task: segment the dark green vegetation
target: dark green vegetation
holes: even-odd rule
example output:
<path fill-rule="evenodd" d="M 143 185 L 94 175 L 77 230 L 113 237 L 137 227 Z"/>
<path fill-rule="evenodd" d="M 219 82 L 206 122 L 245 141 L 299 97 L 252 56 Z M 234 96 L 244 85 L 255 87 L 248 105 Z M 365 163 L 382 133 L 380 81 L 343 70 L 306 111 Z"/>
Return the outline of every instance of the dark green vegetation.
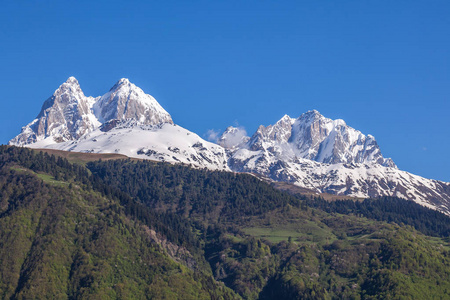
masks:
<path fill-rule="evenodd" d="M 363 201 L 351 201 L 339 200 L 330 202 L 322 199 L 307 200 L 307 204 L 312 207 L 319 208 L 327 212 L 336 212 L 342 214 L 351 214 L 358 215 L 377 220 L 382 221 L 401 223 L 411 226 L 425 234 L 433 236 L 450 237 L 450 225 L 449 218 L 445 215 L 437 211 L 420 206 L 413 202 L 398 198 L 390 197 L 383 197 L 378 199 L 366 199 Z"/>
<path fill-rule="evenodd" d="M 250 175 L 192 169 L 187 167 L 146 161 L 116 160 L 90 162 L 85 165 L 73 164 L 63 158 L 22 148 L 0 146 L 0 298 L 112 299 L 153 299 L 297 299 L 441 299 L 450 297 L 450 252 L 447 245 L 449 218 L 409 202 L 397 199 L 384 199 L 359 202 L 347 201 L 330 202 L 304 197 L 295 197 L 278 190 Z"/>

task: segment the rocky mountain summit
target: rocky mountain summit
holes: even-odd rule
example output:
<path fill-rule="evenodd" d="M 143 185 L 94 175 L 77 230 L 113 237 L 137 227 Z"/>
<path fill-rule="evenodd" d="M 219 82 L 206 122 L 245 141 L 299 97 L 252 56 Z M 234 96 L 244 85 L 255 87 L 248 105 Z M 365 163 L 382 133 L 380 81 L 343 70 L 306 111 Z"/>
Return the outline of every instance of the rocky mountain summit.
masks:
<path fill-rule="evenodd" d="M 230 147 L 229 139 L 232 139 L 231 133 L 237 131 L 237 128 L 229 127 L 222 135 L 219 139 L 219 144 L 227 148 L 238 148 L 261 153 L 267 152 L 276 157 L 282 158 L 288 161 L 293 161 L 300 158 L 328 164 L 345 163 L 376 163 L 388 167 L 396 167 L 393 161 L 390 159 L 383 158 L 380 149 L 373 136 L 369 135 L 367 136 L 356 130 L 350 127 L 342 120 L 332 120 L 324 117 L 318 111 L 315 110 L 304 113 L 297 120 L 286 115 L 273 125 L 265 127 L 262 124 L 251 137 L 241 137 L 241 142 Z"/>
<path fill-rule="evenodd" d="M 57 89 L 50 98 L 45 101 L 40 113 L 32 122 L 23 128 L 21 133 L 9 143 L 16 145 L 26 145 L 45 140 L 50 144 L 77 140 L 82 136 L 93 131 L 106 123 L 116 123 L 133 120 L 140 125 L 158 125 L 166 123 L 173 124 L 171 117 L 152 96 L 146 94 L 139 88 L 124 78 L 119 80 L 106 94 L 100 97 L 86 97 L 81 89 L 77 79 L 71 77 Z"/>
<path fill-rule="evenodd" d="M 63 142 L 70 140 L 75 140 L 99 126 L 99 122 L 92 112 L 92 107 L 95 102 L 94 97 L 86 97 L 80 87 L 79 82 L 73 77 L 71 77 L 57 89 L 50 98 L 45 101 L 39 114 L 32 122 L 23 128 L 20 134 L 10 141 L 11 144 L 18 145 L 26 145 L 35 143 L 49 137 L 56 143 Z"/>
<path fill-rule="evenodd" d="M 111 88 L 109 92 L 97 99 L 93 107 L 93 112 L 101 123 L 105 123 L 114 120 L 118 120 L 122 121 L 129 120 L 135 120 L 140 125 L 158 125 L 168 123 L 173 124 L 172 118 L 153 97 L 145 93 L 139 88 L 133 84 L 126 78 L 122 78 Z"/>
<path fill-rule="evenodd" d="M 9 144 L 34 148 L 50 148 L 69 151 L 96 153 L 118 153 L 133 157 L 144 158 L 175 163 L 179 162 L 192 165 L 196 167 L 205 167 L 213 169 L 229 170 L 225 151 L 222 147 L 204 140 L 197 135 L 175 124 L 170 116 L 152 96 L 145 94 L 142 90 L 125 78 L 120 79 L 107 93 L 99 97 L 86 97 L 82 91 L 78 82 L 73 76 L 64 82 L 44 104 L 38 116 L 29 124 L 22 128 L 22 132 L 10 141 Z"/>
<path fill-rule="evenodd" d="M 309 190 L 313 193 L 328 193 L 363 198 L 368 197 L 395 196 L 412 200 L 422 205 L 450 214 L 450 184 L 420 177 L 398 169 L 392 159 L 384 158 L 374 137 L 363 133 L 349 126 L 342 120 L 330 120 L 315 110 L 309 111 L 294 119 L 286 115 L 273 125 L 259 127 L 253 135 L 248 136 L 242 128 L 228 127 L 215 144 L 204 140 L 194 133 L 175 124 L 170 116 L 153 97 L 145 93 L 127 79 L 120 79 L 104 96 L 94 97 L 85 96 L 74 76 L 65 81 L 44 104 L 36 119 L 22 129 L 21 133 L 11 140 L 9 144 L 34 148 L 50 148 L 69 151 L 96 153 L 120 153 L 128 156 L 175 163 L 183 163 L 197 167 L 258 174 L 271 180 L 288 182 Z"/>
<path fill-rule="evenodd" d="M 218 138 L 218 143 L 227 149 L 229 168 L 234 171 L 254 173 L 275 181 L 289 182 L 317 193 L 328 193 L 363 198 L 369 197 L 392 196 L 413 200 L 422 205 L 450 214 L 450 184 L 434 180 L 427 179 L 399 170 L 391 158 L 384 158 L 374 136 L 366 135 L 349 126 L 342 120 L 332 120 L 322 116 L 316 109 L 305 113 L 295 119 L 286 115 L 273 125 L 265 126 L 261 125 L 251 137 L 242 135 L 242 130 L 231 126 Z"/>

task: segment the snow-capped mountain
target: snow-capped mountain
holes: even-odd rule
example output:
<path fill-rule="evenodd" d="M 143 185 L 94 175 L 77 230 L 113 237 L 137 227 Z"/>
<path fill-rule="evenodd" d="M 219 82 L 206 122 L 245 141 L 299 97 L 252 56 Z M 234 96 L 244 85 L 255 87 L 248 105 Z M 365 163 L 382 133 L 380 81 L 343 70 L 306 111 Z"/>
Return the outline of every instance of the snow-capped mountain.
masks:
<path fill-rule="evenodd" d="M 118 153 L 133 157 L 188 164 L 197 167 L 255 173 L 275 181 L 289 182 L 316 192 L 361 197 L 396 196 L 408 199 L 450 215 L 450 183 L 427 179 L 399 170 L 391 159 L 384 158 L 374 137 L 353 129 L 342 120 L 330 120 L 314 110 L 303 114 L 295 119 L 286 115 L 273 125 L 259 127 L 252 136 L 248 136 L 243 128 L 228 127 L 218 140 L 218 145 L 204 140 L 194 133 L 174 124 L 171 117 L 152 96 L 146 94 L 127 79 L 120 79 L 105 95 L 93 98 L 85 96 L 75 78 L 71 77 L 62 84 L 44 104 L 36 119 L 22 129 L 21 133 L 11 140 L 9 144 L 34 148 L 50 148 L 69 151 L 97 153 Z"/>
<path fill-rule="evenodd" d="M 241 147 L 244 144 L 250 139 L 246 134 L 247 134 L 245 130 L 236 127 L 230 126 L 222 133 L 218 140 L 218 144 L 227 149 L 233 149 L 237 147 Z"/>
<path fill-rule="evenodd" d="M 366 197 L 395 196 L 413 200 L 424 206 L 437 209 L 450 215 L 450 184 L 420 177 L 398 169 L 391 159 L 383 157 L 374 136 L 366 135 L 348 126 L 343 120 L 332 120 L 324 117 L 317 111 L 313 110 L 303 114 L 299 118 L 295 119 L 286 115 L 273 125 L 265 127 L 261 125 L 251 137 L 243 136 L 241 130 L 230 126 L 219 138 L 218 143 L 226 148 L 229 156 L 228 165 L 233 171 L 255 173 L 277 181 L 289 182 L 301 187 L 309 189 L 319 193 L 328 193 L 362 198 Z"/>
<path fill-rule="evenodd" d="M 49 148 L 70 151 L 96 153 L 120 153 L 130 157 L 145 158 L 170 162 L 180 162 L 198 167 L 206 167 L 212 169 L 228 170 L 226 153 L 222 147 L 204 140 L 194 133 L 174 124 L 171 117 L 152 96 L 146 94 L 139 88 L 124 78 L 119 80 L 105 95 L 98 97 L 86 97 L 82 91 L 78 82 L 73 76 L 64 82 L 44 104 L 37 118 L 23 128 L 21 133 L 10 141 L 10 145 L 25 146 L 33 148 Z"/>
<path fill-rule="evenodd" d="M 157 125 L 166 123 L 173 124 L 172 118 L 153 97 L 145 93 L 139 88 L 133 84 L 128 79 L 124 78 L 118 81 L 110 90 L 110 91 L 98 99 L 97 98 L 93 108 L 93 112 L 101 123 L 105 123 L 112 120 L 118 120 L 122 121 L 127 120 L 134 120 L 137 124 L 144 125 Z"/>
<path fill-rule="evenodd" d="M 95 101 L 94 97 L 86 97 L 82 91 L 77 80 L 73 77 L 71 77 L 58 88 L 50 98 L 45 101 L 39 114 L 32 122 L 23 128 L 20 134 L 10 141 L 11 144 L 18 145 L 25 145 L 34 143 L 50 137 L 56 143 L 77 139 L 100 125 L 96 117 L 92 112 L 92 107 Z"/>
<path fill-rule="evenodd" d="M 299 158 L 303 158 L 323 163 L 358 163 L 375 162 L 384 166 L 395 167 L 394 162 L 390 159 L 384 159 L 374 137 L 370 135 L 366 136 L 360 132 L 350 127 L 342 120 L 333 120 L 323 117 L 318 111 L 314 110 L 303 114 L 299 118 L 294 119 L 286 115 L 275 124 L 265 127 L 261 125 L 251 138 L 241 137 L 240 143 L 231 147 L 226 146 L 230 144 L 229 139 L 233 139 L 231 133 L 236 132 L 236 128 L 229 127 L 219 139 L 219 144 L 227 148 L 231 148 L 240 145 L 240 148 L 252 151 L 270 152 L 277 157 L 287 161 Z"/>

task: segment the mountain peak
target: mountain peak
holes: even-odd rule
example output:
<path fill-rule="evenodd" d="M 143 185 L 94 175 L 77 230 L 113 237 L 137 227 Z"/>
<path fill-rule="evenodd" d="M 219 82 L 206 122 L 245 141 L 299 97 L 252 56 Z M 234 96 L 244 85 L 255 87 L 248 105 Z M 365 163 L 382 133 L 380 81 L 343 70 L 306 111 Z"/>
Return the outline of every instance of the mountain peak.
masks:
<path fill-rule="evenodd" d="M 117 82 L 119 83 L 123 83 L 127 84 L 130 83 L 130 82 L 128 78 L 122 78 Z"/>
<path fill-rule="evenodd" d="M 285 114 L 278 122 L 277 120 L 277 124 L 282 123 L 292 123 L 294 121 L 289 115 Z"/>
<path fill-rule="evenodd" d="M 74 93 L 74 92 L 78 93 L 82 93 L 78 80 L 75 77 L 71 76 L 62 84 L 61 84 L 55 92 L 54 95 L 59 93 L 61 94 L 67 92 L 69 92 Z"/>
<path fill-rule="evenodd" d="M 315 110 L 310 110 L 300 115 L 301 116 L 297 119 L 314 119 L 321 118 L 324 116 L 320 114 L 320 112 L 314 109 Z"/>
<path fill-rule="evenodd" d="M 223 147 L 229 149 L 227 148 L 232 148 L 244 145 L 249 139 L 247 135 L 247 133 L 244 128 L 240 127 L 229 126 L 226 129 L 221 135 L 218 140 L 218 144 Z"/>
<path fill-rule="evenodd" d="M 335 164 L 342 163 L 377 163 L 383 166 L 392 167 L 396 167 L 392 160 L 384 158 L 373 136 L 366 136 L 359 131 L 352 128 L 347 125 L 344 120 L 340 119 L 333 120 L 325 117 L 316 110 L 310 110 L 296 119 L 293 119 L 286 115 L 274 124 L 266 127 L 260 126 L 257 131 L 253 134 L 248 144 L 248 149 L 255 151 L 267 151 L 269 156 L 273 157 L 293 159 L 294 157 L 312 160 L 321 163 Z"/>
<path fill-rule="evenodd" d="M 84 98 L 85 96 L 82 90 L 78 81 L 75 77 L 71 76 L 69 78 L 56 89 L 52 96 L 53 97 L 57 98 L 63 96 L 61 95 L 65 95 L 66 100 L 70 98 L 73 100 L 73 99 L 78 98 L 76 99 Z"/>
<path fill-rule="evenodd" d="M 171 117 L 152 96 L 148 95 L 141 89 L 132 83 L 126 78 L 121 78 L 110 90 L 110 91 L 101 97 L 94 106 L 94 110 L 100 122 L 105 122 L 116 119 L 122 121 L 133 119 L 142 125 L 157 125 L 165 123 L 169 123 L 173 124 Z"/>
<path fill-rule="evenodd" d="M 132 86 L 138 88 L 135 85 L 130 82 L 128 78 L 122 78 L 118 80 L 110 90 L 110 92 L 118 91 L 119 90 L 124 87 L 130 87 Z"/>
<path fill-rule="evenodd" d="M 304 115 L 321 115 L 321 113 L 315 109 L 311 110 L 310 110 L 304 113 Z"/>
<path fill-rule="evenodd" d="M 76 78 L 71 76 L 55 90 L 52 96 L 45 101 L 37 118 L 23 128 L 21 133 L 10 141 L 10 144 L 20 145 L 32 144 L 45 139 L 49 143 L 58 143 L 78 139 L 83 135 L 99 128 L 103 123 L 113 120 L 117 123 L 124 122 L 130 122 L 130 124 L 149 125 L 155 126 L 167 123 L 173 124 L 171 117 L 154 98 L 146 94 L 138 87 L 133 84 L 126 78 L 120 79 L 109 92 L 100 97 L 94 98 L 85 96 Z"/>
<path fill-rule="evenodd" d="M 92 116 L 91 109 L 91 98 L 85 96 L 76 78 L 71 76 L 62 84 L 55 91 L 44 103 L 36 119 L 23 128 L 21 133 L 10 141 L 10 144 L 17 145 L 24 145 L 34 143 L 38 141 L 46 139 L 50 143 L 58 143 L 76 139 L 80 137 L 84 134 L 93 130 L 96 125 L 96 119 Z"/>
<path fill-rule="evenodd" d="M 79 85 L 78 81 L 75 77 L 71 76 L 66 80 L 67 81 L 64 83 L 73 84 Z"/>

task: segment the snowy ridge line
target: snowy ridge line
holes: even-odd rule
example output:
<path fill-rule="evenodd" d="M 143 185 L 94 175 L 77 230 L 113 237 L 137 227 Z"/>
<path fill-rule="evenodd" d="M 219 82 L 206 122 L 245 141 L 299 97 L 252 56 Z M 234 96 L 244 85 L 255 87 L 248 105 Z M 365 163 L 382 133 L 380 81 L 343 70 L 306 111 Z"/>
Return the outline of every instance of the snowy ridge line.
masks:
<path fill-rule="evenodd" d="M 85 96 L 78 82 L 74 77 L 69 77 L 53 94 L 50 98 L 45 101 L 39 114 L 32 122 L 22 128 L 22 132 L 10 141 L 9 144 L 21 146 L 43 141 L 46 145 L 80 139 L 84 135 L 95 130 L 107 122 L 132 120 L 141 125 L 160 125 L 166 123 L 174 124 L 171 117 L 152 96 L 146 94 L 139 88 L 125 78 L 120 79 L 105 95 L 96 98 Z"/>
<path fill-rule="evenodd" d="M 225 147 L 229 156 L 228 166 L 234 171 L 256 173 L 275 181 L 286 182 L 321 193 L 327 193 L 362 198 L 386 196 L 394 196 L 412 200 L 424 206 L 435 209 L 450 215 L 450 184 L 417 176 L 404 171 L 399 170 L 393 161 L 382 156 L 381 151 L 373 136 L 364 134 L 350 127 L 342 120 L 333 120 L 325 118 L 318 111 L 314 110 L 303 114 L 297 120 L 286 115 L 273 125 L 259 127 L 251 137 L 239 135 L 239 129 L 229 126 L 218 140 L 219 144 Z"/>
<path fill-rule="evenodd" d="M 251 173 L 274 181 L 287 182 L 320 193 L 327 193 L 361 198 L 385 196 L 395 196 L 411 200 L 450 215 L 450 183 L 427 179 L 398 169 L 390 158 L 384 158 L 374 137 L 363 133 L 347 125 L 344 120 L 332 120 L 324 117 L 316 110 L 309 111 L 294 119 L 286 115 L 273 125 L 259 127 L 251 137 L 242 128 L 228 127 L 215 144 L 204 140 L 194 133 L 174 124 L 170 114 L 152 97 L 123 77 L 105 95 L 93 98 L 85 96 L 78 82 L 74 77 L 70 77 L 44 103 L 38 116 L 22 129 L 21 133 L 10 141 L 11 145 L 90 153 L 118 153 L 130 157 L 185 164 L 198 168 Z"/>

